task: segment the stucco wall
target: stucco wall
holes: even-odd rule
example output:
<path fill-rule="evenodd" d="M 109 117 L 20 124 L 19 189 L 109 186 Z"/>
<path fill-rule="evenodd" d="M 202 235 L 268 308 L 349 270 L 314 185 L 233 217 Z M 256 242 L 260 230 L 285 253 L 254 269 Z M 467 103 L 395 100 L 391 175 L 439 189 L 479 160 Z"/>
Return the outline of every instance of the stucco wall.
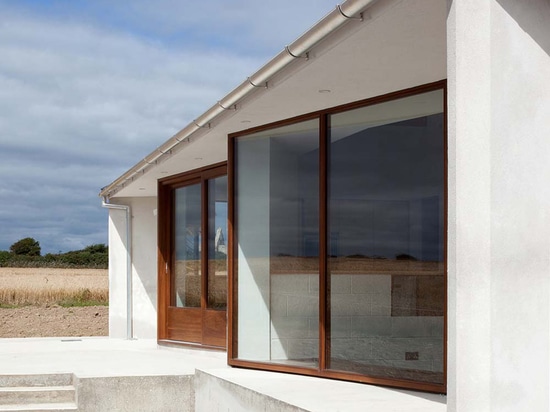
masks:
<path fill-rule="evenodd" d="M 113 199 L 112 203 L 130 205 L 131 215 L 132 295 L 132 322 L 134 338 L 156 338 L 157 324 L 157 236 L 156 197 Z M 124 211 L 111 209 L 109 213 L 109 268 L 110 290 L 109 325 L 109 336 L 116 338 L 125 338 L 127 334 L 126 324 L 127 320 L 126 298 L 127 294 L 126 267 L 126 223 Z"/>
<path fill-rule="evenodd" d="M 449 339 L 448 410 L 453 411 L 506 411 L 549 410 L 550 286 L 550 212 L 550 167 L 550 140 L 548 136 L 550 107 L 550 4 L 543 0 L 521 1 L 513 0 L 453 0 L 448 19 L 449 139 Z"/>
<path fill-rule="evenodd" d="M 108 236 L 109 240 L 109 336 L 113 338 L 124 338 L 127 336 L 126 315 L 127 311 L 126 278 L 126 271 L 127 263 L 126 246 L 127 242 L 126 235 L 126 214 L 125 210 L 109 209 Z"/>

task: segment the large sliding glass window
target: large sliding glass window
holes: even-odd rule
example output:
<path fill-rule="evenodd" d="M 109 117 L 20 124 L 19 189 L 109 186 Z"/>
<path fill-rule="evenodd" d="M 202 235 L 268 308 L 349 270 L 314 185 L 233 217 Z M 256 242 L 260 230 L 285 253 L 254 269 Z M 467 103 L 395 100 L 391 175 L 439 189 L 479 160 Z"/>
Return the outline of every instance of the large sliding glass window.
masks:
<path fill-rule="evenodd" d="M 232 261 L 233 301 L 230 364 L 275 370 L 286 371 L 441 392 L 445 391 L 445 344 L 446 288 L 445 241 L 446 213 L 444 82 L 389 96 L 324 111 L 305 120 L 262 129 L 253 133 L 232 136 L 232 153 L 233 189 L 230 193 L 233 209 L 233 252 Z"/>
<path fill-rule="evenodd" d="M 318 296 L 319 262 L 318 255 L 319 221 L 318 200 L 319 138 L 318 121 L 312 120 L 259 133 L 239 139 L 236 153 L 238 168 L 236 172 L 236 204 L 239 239 L 238 244 L 239 278 L 238 287 L 238 333 L 239 337 L 238 358 L 279 363 L 302 363 L 308 365 L 316 365 L 318 360 L 318 338 L 319 300 Z"/>
<path fill-rule="evenodd" d="M 443 91 L 432 92 L 330 116 L 328 226 L 331 254 L 328 261 L 330 292 L 330 368 L 384 378 L 401 379 L 443 384 L 444 290 L 444 180 Z"/>

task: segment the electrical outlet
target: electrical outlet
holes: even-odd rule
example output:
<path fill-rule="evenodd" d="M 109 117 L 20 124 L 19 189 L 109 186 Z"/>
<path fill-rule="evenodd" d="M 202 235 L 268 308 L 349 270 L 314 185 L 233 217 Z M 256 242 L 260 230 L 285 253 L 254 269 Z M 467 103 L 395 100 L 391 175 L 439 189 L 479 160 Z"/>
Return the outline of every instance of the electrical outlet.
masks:
<path fill-rule="evenodd" d="M 405 360 L 419 360 L 419 352 L 405 352 Z"/>

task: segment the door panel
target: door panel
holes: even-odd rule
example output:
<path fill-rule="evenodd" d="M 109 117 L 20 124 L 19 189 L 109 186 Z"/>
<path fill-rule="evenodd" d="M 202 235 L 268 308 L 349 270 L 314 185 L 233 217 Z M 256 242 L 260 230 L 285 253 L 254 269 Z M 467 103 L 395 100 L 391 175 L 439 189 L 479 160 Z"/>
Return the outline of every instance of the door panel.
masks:
<path fill-rule="evenodd" d="M 202 319 L 203 311 L 199 308 L 189 308 L 185 309 L 174 307 L 168 307 L 167 326 L 167 330 L 168 334 L 167 339 L 194 343 L 202 343 Z"/>
<path fill-rule="evenodd" d="M 174 247 L 173 254 L 174 258 L 173 267 L 171 306 L 183 308 L 187 307 L 200 308 L 202 291 L 201 284 L 201 257 L 202 253 L 201 242 L 201 183 L 175 189 L 174 194 Z"/>
<path fill-rule="evenodd" d="M 222 176 L 208 181 L 208 286 L 207 302 L 208 308 L 225 311 L 227 306 L 227 251 L 226 247 L 227 231 L 227 176 Z"/>
<path fill-rule="evenodd" d="M 225 246 L 227 235 L 227 189 L 226 164 L 201 171 L 197 171 L 161 182 L 159 189 L 159 253 L 159 311 L 159 340 L 167 340 L 225 348 L 226 344 L 227 258 Z M 167 231 L 166 236 L 161 233 Z"/>
<path fill-rule="evenodd" d="M 216 310 L 205 310 L 203 316 L 203 341 L 204 345 L 225 347 L 226 343 L 226 311 Z"/>

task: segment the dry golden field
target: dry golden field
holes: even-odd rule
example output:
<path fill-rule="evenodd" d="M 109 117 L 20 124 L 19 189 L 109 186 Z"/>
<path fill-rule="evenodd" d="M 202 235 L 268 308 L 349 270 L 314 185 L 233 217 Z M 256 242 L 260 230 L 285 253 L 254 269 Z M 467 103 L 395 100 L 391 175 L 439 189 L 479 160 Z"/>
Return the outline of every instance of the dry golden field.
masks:
<path fill-rule="evenodd" d="M 103 336 L 108 334 L 108 306 L 104 306 L 108 301 L 108 271 L 103 269 L 66 269 L 44 268 L 0 268 L 0 338 L 18 337 L 91 336 Z M 101 305 L 87 306 L 95 302 L 101 303 Z"/>
<path fill-rule="evenodd" d="M 108 269 L 69 269 L 47 268 L 0 268 L 0 305 L 33 305 L 54 304 L 73 299 L 83 299 L 89 301 L 108 302 Z"/>

